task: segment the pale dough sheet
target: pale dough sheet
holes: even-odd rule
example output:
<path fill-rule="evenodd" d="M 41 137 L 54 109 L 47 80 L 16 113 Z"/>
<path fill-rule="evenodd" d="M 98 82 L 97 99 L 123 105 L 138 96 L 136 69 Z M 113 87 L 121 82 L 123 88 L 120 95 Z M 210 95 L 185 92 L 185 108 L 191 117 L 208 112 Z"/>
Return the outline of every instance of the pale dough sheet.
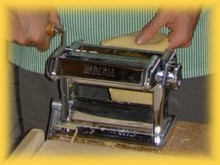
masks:
<path fill-rule="evenodd" d="M 151 93 L 135 91 L 132 91 L 120 89 L 109 88 L 109 90 L 111 97 L 112 100 L 122 102 L 127 102 L 141 104 L 152 105 L 152 100 L 153 94 Z"/>
<path fill-rule="evenodd" d="M 139 32 L 134 32 L 129 34 L 117 37 L 111 39 L 105 40 L 101 42 L 101 45 L 110 46 L 122 47 L 126 48 L 137 49 L 149 50 L 160 51 L 164 51 L 168 46 L 168 42 L 167 35 L 163 34 L 164 33 L 159 33 L 147 43 L 142 45 L 139 45 L 135 43 L 135 39 Z"/>

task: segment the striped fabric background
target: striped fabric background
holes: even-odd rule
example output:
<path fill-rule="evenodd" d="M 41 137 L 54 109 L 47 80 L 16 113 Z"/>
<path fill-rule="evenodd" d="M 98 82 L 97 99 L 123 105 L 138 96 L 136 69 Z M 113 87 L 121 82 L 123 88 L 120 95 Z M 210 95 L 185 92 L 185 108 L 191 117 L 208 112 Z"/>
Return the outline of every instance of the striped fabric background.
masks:
<path fill-rule="evenodd" d="M 59 9 L 60 16 L 67 34 L 67 43 L 70 44 L 76 40 L 83 39 L 88 43 L 95 44 L 99 44 L 101 40 L 109 39 L 110 38 L 128 33 L 136 31 L 141 30 L 144 25 L 151 20 L 158 8 L 154 7 L 150 10 L 141 8 L 135 10 L 129 9 L 116 9 L 118 10 L 111 9 L 107 10 L 77 9 L 67 8 L 63 9 Z M 183 67 L 183 78 L 188 78 L 206 75 L 212 73 L 211 60 L 211 51 L 210 26 L 210 19 L 211 11 L 207 9 L 202 12 L 194 37 L 192 45 L 188 48 L 176 49 L 178 60 L 182 63 Z M 35 48 L 20 46 L 15 44 L 11 44 L 10 49 L 10 53 L 9 57 L 10 61 L 23 68 L 31 71 L 40 73 L 44 73 L 45 66 L 45 62 L 49 55 L 59 46 L 60 40 L 59 36 L 53 37 L 53 40 L 50 49 L 46 52 L 40 52 Z M 169 31 L 165 28 L 161 30 L 166 33 Z"/>

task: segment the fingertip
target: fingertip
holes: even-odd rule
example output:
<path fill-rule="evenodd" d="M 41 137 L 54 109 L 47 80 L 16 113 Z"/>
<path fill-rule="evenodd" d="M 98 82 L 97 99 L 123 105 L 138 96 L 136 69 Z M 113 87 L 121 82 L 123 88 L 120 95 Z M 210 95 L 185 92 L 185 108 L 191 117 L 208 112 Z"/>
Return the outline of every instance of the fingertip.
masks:
<path fill-rule="evenodd" d="M 159 31 L 165 24 L 163 20 L 161 21 L 162 20 L 158 17 L 156 17 L 153 19 L 148 23 L 147 23 L 135 40 L 137 44 L 142 44 L 146 43 L 152 39 Z"/>
<path fill-rule="evenodd" d="M 145 42 L 144 37 L 145 36 L 141 33 L 139 33 L 135 40 L 136 43 L 139 44 L 143 44 Z"/>
<path fill-rule="evenodd" d="M 154 37 L 155 34 L 149 32 L 148 29 L 144 28 L 138 35 L 135 40 L 136 43 L 138 44 L 142 44 L 147 43 L 150 39 Z"/>

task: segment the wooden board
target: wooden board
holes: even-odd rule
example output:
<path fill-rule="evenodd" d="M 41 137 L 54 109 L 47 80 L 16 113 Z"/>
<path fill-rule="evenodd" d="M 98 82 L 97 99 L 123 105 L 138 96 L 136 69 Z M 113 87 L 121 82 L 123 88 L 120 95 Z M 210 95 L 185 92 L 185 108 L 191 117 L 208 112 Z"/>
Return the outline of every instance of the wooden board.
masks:
<path fill-rule="evenodd" d="M 45 138 L 44 131 L 40 129 L 32 129 L 25 137 L 19 145 L 14 151 L 11 155 L 11 157 L 17 156 L 22 157 L 23 155 L 32 157 L 37 151 L 45 142 Z"/>
<path fill-rule="evenodd" d="M 153 154 L 172 155 L 176 155 L 183 156 L 187 155 L 191 156 L 195 155 L 196 156 L 210 156 L 210 149 L 208 131 L 208 126 L 203 124 L 193 123 L 178 121 L 175 125 L 171 132 L 166 145 L 159 149 L 143 147 L 139 148 L 131 147 L 116 146 L 112 145 L 113 144 L 106 141 L 104 145 L 100 143 L 95 144 L 89 143 L 91 144 L 85 144 L 81 142 L 77 142 L 70 143 L 62 141 L 48 140 L 43 143 L 39 150 L 36 150 L 35 156 L 46 155 L 67 155 L 83 156 L 97 154 L 101 155 L 106 154 L 114 155 L 121 154 L 127 156 L 134 155 L 149 155 Z M 25 147 L 24 145 L 20 145 L 20 147 Z M 16 150 L 25 150 L 19 148 Z"/>
<path fill-rule="evenodd" d="M 182 122 L 178 121 L 175 125 L 175 126 L 171 133 L 170 137 L 166 146 L 162 149 L 157 151 L 159 153 L 178 155 L 182 154 L 185 155 L 210 155 L 210 149 L 209 126 L 204 124 L 186 122 Z"/>

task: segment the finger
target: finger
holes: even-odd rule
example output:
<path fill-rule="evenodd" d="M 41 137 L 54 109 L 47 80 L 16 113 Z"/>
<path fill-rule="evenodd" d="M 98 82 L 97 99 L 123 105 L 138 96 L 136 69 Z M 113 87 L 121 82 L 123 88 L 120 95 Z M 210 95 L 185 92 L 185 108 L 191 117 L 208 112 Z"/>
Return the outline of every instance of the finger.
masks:
<path fill-rule="evenodd" d="M 40 42 L 36 45 L 35 45 L 39 51 L 47 51 L 49 49 L 51 41 L 54 35 L 54 28 L 62 28 L 60 21 L 60 18 L 55 8 L 51 9 L 50 9 L 48 13 L 48 23 L 45 29 L 44 30 L 44 35 L 45 35 L 42 41 Z"/>
<path fill-rule="evenodd" d="M 56 28 L 63 30 L 63 26 L 59 15 L 56 9 L 51 9 L 49 13 L 49 22 L 53 24 L 55 24 Z"/>
<path fill-rule="evenodd" d="M 171 49 L 180 48 L 187 47 L 191 44 L 192 40 L 191 42 L 191 37 L 187 35 L 187 33 L 175 31 L 171 31 L 168 36 L 168 41 L 169 43 L 168 48 Z"/>
<path fill-rule="evenodd" d="M 38 50 L 43 52 L 44 51 L 48 50 L 49 46 L 50 46 L 50 42 L 52 38 L 52 36 L 47 35 L 47 33 L 45 29 L 44 31 L 40 32 L 36 33 L 38 34 L 39 33 L 39 35 L 37 36 L 40 36 L 35 38 L 37 39 L 33 42 L 35 46 Z"/>
<path fill-rule="evenodd" d="M 163 19 L 158 13 L 142 30 L 135 40 L 137 44 L 143 44 L 147 42 L 155 36 L 162 27 L 166 24 L 165 19 Z"/>
<path fill-rule="evenodd" d="M 43 52 L 48 50 L 49 49 L 52 38 L 51 36 L 46 36 L 48 37 L 45 37 L 44 41 L 41 43 L 34 46 L 40 51 Z"/>
<path fill-rule="evenodd" d="M 33 45 L 40 51 L 45 51 L 49 48 L 50 42 L 50 41 L 52 37 L 48 35 L 47 34 L 46 28 L 44 28 L 46 24 L 46 23 L 45 21 L 45 25 L 39 24 L 43 27 L 40 28 L 36 27 L 31 28 L 30 36 L 29 37 L 30 41 L 30 45 L 33 46 Z"/>

